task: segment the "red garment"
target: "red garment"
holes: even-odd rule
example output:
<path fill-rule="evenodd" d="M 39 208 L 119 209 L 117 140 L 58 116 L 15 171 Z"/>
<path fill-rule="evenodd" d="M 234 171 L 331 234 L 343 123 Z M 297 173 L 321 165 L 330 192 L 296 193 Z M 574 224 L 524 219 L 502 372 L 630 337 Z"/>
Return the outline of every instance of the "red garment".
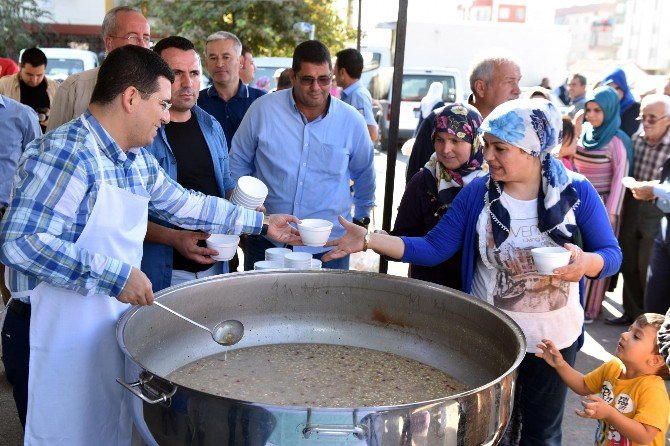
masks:
<path fill-rule="evenodd" d="M 19 67 L 12 59 L 0 57 L 0 78 L 4 76 L 11 75 L 15 74 L 19 72 Z"/>

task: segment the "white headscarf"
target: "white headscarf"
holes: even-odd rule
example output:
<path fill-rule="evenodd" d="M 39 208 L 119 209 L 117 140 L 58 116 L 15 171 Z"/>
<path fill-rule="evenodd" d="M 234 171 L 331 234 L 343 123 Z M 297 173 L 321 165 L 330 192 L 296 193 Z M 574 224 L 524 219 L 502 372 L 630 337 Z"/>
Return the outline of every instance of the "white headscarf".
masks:
<path fill-rule="evenodd" d="M 434 108 L 434 107 L 438 102 L 442 101 L 443 91 L 443 84 L 440 82 L 433 82 L 430 86 L 428 91 L 426 95 L 421 99 L 420 108 L 422 116 L 425 120 Z"/>

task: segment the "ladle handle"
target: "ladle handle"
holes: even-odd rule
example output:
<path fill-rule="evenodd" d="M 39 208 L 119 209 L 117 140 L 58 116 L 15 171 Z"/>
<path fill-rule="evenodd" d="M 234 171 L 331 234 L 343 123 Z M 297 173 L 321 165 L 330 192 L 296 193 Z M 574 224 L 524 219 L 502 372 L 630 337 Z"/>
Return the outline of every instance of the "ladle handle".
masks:
<path fill-rule="evenodd" d="M 192 324 L 195 325 L 204 330 L 211 333 L 210 329 L 194 321 L 175 311 L 162 304 L 156 300 L 154 300 L 154 304 L 170 312 L 175 315 Z"/>

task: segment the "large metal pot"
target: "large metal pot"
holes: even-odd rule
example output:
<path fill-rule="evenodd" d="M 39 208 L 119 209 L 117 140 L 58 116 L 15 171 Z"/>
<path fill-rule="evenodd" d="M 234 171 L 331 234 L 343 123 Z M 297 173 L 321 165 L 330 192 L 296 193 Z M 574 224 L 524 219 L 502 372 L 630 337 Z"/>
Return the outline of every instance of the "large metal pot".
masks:
<path fill-rule="evenodd" d="M 501 311 L 462 293 L 426 282 L 373 273 L 315 270 L 254 272 L 219 276 L 200 280 L 165 290 L 155 296 L 163 303 L 206 325 L 226 319 L 239 319 L 245 326 L 245 336 L 235 348 L 278 343 L 326 343 L 365 347 L 393 353 L 437 367 L 469 385 L 472 390 L 448 397 L 399 406 L 338 409 L 276 406 L 234 400 L 204 393 L 168 381 L 164 377 L 185 364 L 222 351 L 209 334 L 156 307 L 133 307 L 120 320 L 117 331 L 118 341 L 127 358 L 126 387 L 145 402 L 135 398 L 139 425 L 145 424 L 159 445 L 322 445 L 345 444 L 396 445 L 495 445 L 502 434 L 511 414 L 517 368 L 525 352 L 525 339 L 519 327 Z"/>

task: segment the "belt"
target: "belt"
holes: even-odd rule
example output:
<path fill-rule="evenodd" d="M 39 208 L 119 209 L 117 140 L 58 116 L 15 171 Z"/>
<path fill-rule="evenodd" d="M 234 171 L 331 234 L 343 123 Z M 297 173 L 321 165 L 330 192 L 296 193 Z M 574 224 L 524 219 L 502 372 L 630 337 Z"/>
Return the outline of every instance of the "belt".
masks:
<path fill-rule="evenodd" d="M 16 299 L 12 299 L 9 305 L 10 309 L 20 316 L 29 319 L 31 314 L 31 305 Z"/>

